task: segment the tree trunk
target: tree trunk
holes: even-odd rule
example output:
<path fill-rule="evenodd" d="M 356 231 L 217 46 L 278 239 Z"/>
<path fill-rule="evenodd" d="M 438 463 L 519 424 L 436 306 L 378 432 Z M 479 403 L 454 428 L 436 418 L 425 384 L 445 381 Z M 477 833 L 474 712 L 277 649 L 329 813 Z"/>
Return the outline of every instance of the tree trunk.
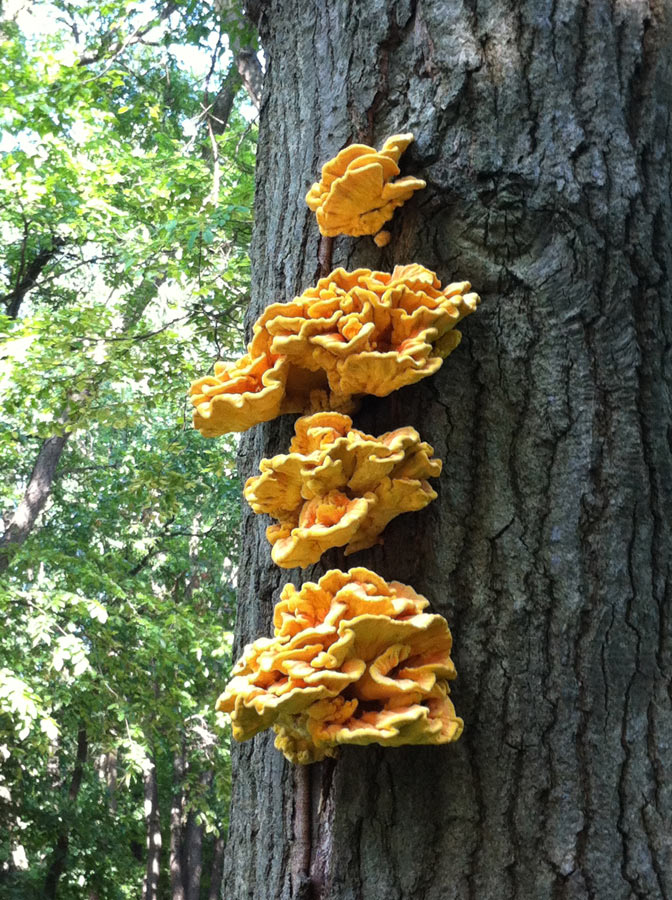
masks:
<path fill-rule="evenodd" d="M 174 752 L 173 767 L 173 795 L 170 816 L 170 856 L 169 860 L 171 895 L 172 900 L 185 900 L 181 853 L 182 845 L 182 820 L 184 805 L 185 750 L 183 741 L 182 747 Z"/>
<path fill-rule="evenodd" d="M 151 765 L 145 774 L 144 781 L 144 808 L 146 828 L 146 871 L 143 886 L 142 900 L 158 900 L 158 893 L 162 842 L 159 803 L 156 765 L 152 759 Z"/>
<path fill-rule="evenodd" d="M 185 881 L 186 893 L 186 900 L 198 900 L 200 889 L 200 883 L 202 871 L 202 846 L 203 828 L 196 820 L 196 814 L 192 811 L 188 815 L 185 833 L 185 843 L 186 877 Z"/>
<path fill-rule="evenodd" d="M 99 778 L 106 786 L 108 798 L 108 808 L 111 814 L 115 814 L 117 810 L 117 750 L 103 752 L 99 754 L 96 760 L 96 771 Z"/>
<path fill-rule="evenodd" d="M 196 816 L 196 810 L 189 813 L 185 833 L 185 860 L 186 860 L 184 881 L 185 885 L 185 900 L 199 900 L 202 874 L 203 825 L 198 822 Z M 202 790 L 196 797 L 205 796 L 212 782 L 214 773 L 211 769 L 202 772 L 199 779 Z"/>
<path fill-rule="evenodd" d="M 225 845 L 225 841 L 224 837 L 220 836 L 215 839 L 213 851 L 210 880 L 208 896 L 208 900 L 219 900 L 223 874 L 223 866 Z"/>
<path fill-rule="evenodd" d="M 24 495 L 0 539 L 0 573 L 5 572 L 10 563 L 12 551 L 22 545 L 32 530 L 50 495 L 58 463 L 70 433 L 66 433 L 48 438 L 42 444 Z"/>
<path fill-rule="evenodd" d="M 443 283 L 469 278 L 484 302 L 463 325 L 464 340 L 435 376 L 383 399 L 366 399 L 354 425 L 372 433 L 412 424 L 445 462 L 437 500 L 422 512 L 398 517 L 386 530 L 384 546 L 347 558 L 335 551 L 291 581 L 315 580 L 329 566 L 366 565 L 423 593 L 452 626 L 458 676 L 451 693 L 466 730 L 458 744 L 434 748 L 348 748 L 337 761 L 310 766 L 311 812 L 310 897 L 334 900 L 501 900 L 619 900 L 672 897 L 672 713 L 670 705 L 670 584 L 672 505 L 670 358 L 672 335 L 671 171 L 672 31 L 670 4 L 643 0 L 493 0 L 489 3 L 429 0 L 272 0 L 262 6 L 261 31 L 268 65 L 260 126 L 252 318 L 269 302 L 290 298 L 315 281 L 319 233 L 302 198 L 321 165 L 350 141 L 380 142 L 393 132 L 412 131 L 417 139 L 402 158 L 403 171 L 426 179 L 428 186 L 394 215 L 391 245 L 379 251 L 370 239 L 336 238 L 333 266 L 390 268 L 415 261 L 437 271 Z M 300 890 L 295 871 L 295 774 L 265 733 L 235 749 L 233 797 L 222 894 L 227 900 L 291 898 Z M 271 608 L 289 575 L 271 564 L 264 519 L 244 512 L 237 646 L 271 631 Z M 287 451 L 293 421 L 285 417 L 247 432 L 241 443 L 241 476 L 253 475 L 261 457 Z"/>
<path fill-rule="evenodd" d="M 68 791 L 67 804 L 55 845 L 46 873 L 43 894 L 45 900 L 56 900 L 60 880 L 66 868 L 69 848 L 70 826 L 74 813 L 74 809 L 81 786 L 88 749 L 87 733 L 83 726 L 78 730 L 76 756 L 71 779 Z"/>
<path fill-rule="evenodd" d="M 116 814 L 117 810 L 118 765 L 118 758 L 117 749 L 106 752 L 105 775 L 108 792 L 108 805 L 111 813 Z"/>

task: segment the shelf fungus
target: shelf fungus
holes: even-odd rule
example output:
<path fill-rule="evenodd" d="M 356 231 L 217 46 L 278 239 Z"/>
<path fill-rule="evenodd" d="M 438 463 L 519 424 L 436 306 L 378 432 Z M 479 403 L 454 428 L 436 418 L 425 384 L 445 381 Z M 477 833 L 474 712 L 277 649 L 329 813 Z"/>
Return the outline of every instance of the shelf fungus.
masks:
<path fill-rule="evenodd" d="M 375 438 L 353 428 L 351 417 L 334 412 L 322 412 L 298 419 L 289 453 L 261 460 L 260 475 L 248 479 L 243 493 L 255 513 L 265 513 L 279 521 L 267 529 L 266 535 L 272 546 L 272 559 L 282 568 L 305 567 L 316 562 L 325 551 L 333 547 L 345 546 L 347 555 L 375 545 L 389 522 L 399 514 L 422 509 L 438 496 L 426 479 L 440 475 L 442 462 L 432 456 L 434 448 L 420 440 L 418 432 L 408 425 Z"/>
<path fill-rule="evenodd" d="M 232 678 L 217 703 L 217 709 L 230 714 L 234 739 L 244 741 L 270 726 L 276 733 L 276 745 L 292 763 L 308 764 L 335 755 L 339 747 L 346 744 L 396 746 L 407 744 L 443 744 L 459 739 L 463 726 L 449 697 L 448 682 L 457 676 L 450 654 L 453 639 L 444 617 L 424 612 L 429 602 L 407 585 L 389 582 L 363 567 L 348 571 L 330 570 L 316 583 L 308 582 L 299 589 L 286 584 L 274 612 L 274 638 L 262 638 L 247 646 L 241 659 L 235 665 Z"/>
<path fill-rule="evenodd" d="M 426 182 L 411 175 L 394 180 L 400 173 L 398 163 L 402 154 L 414 139 L 411 133 L 388 137 L 380 151 L 364 144 L 353 144 L 344 148 L 322 168 L 321 180 L 313 184 L 306 196 L 306 203 L 315 214 L 321 235 L 332 237 L 341 234 L 355 236 L 376 235 L 385 223 L 392 218 L 395 209 L 410 199 L 414 192 L 425 187 Z M 375 242 L 383 247 L 389 240 L 389 233 L 382 232 Z"/>
<path fill-rule="evenodd" d="M 206 437 L 242 430 L 283 413 L 330 409 L 352 413 L 361 395 L 372 394 L 381 397 L 436 372 L 448 354 L 458 346 L 462 334 L 454 327 L 477 307 L 481 299 L 471 291 L 469 282 L 452 283 L 442 289 L 436 274 L 418 264 L 398 266 L 390 273 L 360 269 L 350 273 L 339 267 L 290 302 L 270 304 L 256 322 L 247 355 L 236 364 L 216 363 L 214 374 L 197 380 L 189 390 L 196 410 L 193 423 Z"/>

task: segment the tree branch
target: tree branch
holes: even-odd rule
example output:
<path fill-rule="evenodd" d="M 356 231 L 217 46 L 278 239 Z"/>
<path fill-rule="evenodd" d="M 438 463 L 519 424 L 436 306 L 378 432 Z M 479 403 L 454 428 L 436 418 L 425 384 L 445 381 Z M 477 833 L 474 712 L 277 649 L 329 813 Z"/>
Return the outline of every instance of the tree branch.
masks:
<path fill-rule="evenodd" d="M 177 8 L 177 3 L 170 1 L 158 15 L 158 20 L 154 19 L 143 26 L 139 26 L 124 39 L 120 36 L 118 27 L 111 28 L 102 36 L 100 45 L 97 51 L 89 54 L 83 53 L 79 58 L 77 65 L 83 67 L 94 64 L 104 59 L 108 59 L 111 64 L 123 51 L 133 44 L 140 42 L 145 35 L 160 23 L 170 16 Z"/>
<path fill-rule="evenodd" d="M 8 568 L 13 550 L 18 549 L 27 538 L 46 503 L 51 491 L 56 471 L 62 452 L 71 433 L 66 431 L 62 434 L 45 439 L 41 447 L 22 500 L 9 520 L 4 533 L 0 539 L 0 574 Z"/>
<path fill-rule="evenodd" d="M 90 399 L 97 386 L 97 382 L 93 381 L 89 387 L 76 393 L 71 393 L 59 421 L 63 426 L 63 433 L 46 439 L 42 444 L 22 500 L 12 515 L 5 515 L 5 530 L 0 540 L 0 574 L 6 571 L 10 564 L 12 553 L 21 546 L 30 534 L 51 493 L 57 467 L 64 448 L 71 433 L 66 426 L 70 416 L 70 404 L 80 403 L 86 398 Z M 131 329 L 138 323 L 150 300 L 146 298 L 126 310 L 122 327 L 122 333 Z M 98 369 L 98 382 L 103 376 L 104 368 Z"/>
<path fill-rule="evenodd" d="M 211 106 L 209 102 L 207 88 L 205 95 L 206 116 L 215 135 L 223 134 L 226 129 L 236 95 L 242 85 L 247 92 L 250 100 L 255 107 L 259 109 L 263 79 L 263 72 L 256 53 L 252 48 L 244 47 L 235 52 L 235 61 L 227 73 Z"/>
<path fill-rule="evenodd" d="M 225 132 L 233 106 L 234 100 L 241 83 L 237 70 L 232 66 L 229 70 L 212 104 L 206 112 L 206 117 L 211 124 L 213 133 L 219 135 Z M 206 91 L 206 109 L 208 104 Z"/>
<path fill-rule="evenodd" d="M 241 48 L 237 54 L 236 59 L 236 65 L 243 85 L 248 94 L 250 100 L 255 107 L 259 109 L 261 101 L 261 95 L 263 84 L 263 71 L 256 52 L 250 48 Z"/>
<path fill-rule="evenodd" d="M 25 233 L 21 261 L 15 287 L 12 291 L 0 297 L 0 301 L 6 305 L 7 315 L 11 318 L 17 318 L 20 307 L 27 293 L 35 284 L 40 274 L 65 244 L 64 239 L 59 237 L 53 239 L 51 247 L 42 249 L 27 267 L 25 267 L 25 250 L 27 237 Z"/>

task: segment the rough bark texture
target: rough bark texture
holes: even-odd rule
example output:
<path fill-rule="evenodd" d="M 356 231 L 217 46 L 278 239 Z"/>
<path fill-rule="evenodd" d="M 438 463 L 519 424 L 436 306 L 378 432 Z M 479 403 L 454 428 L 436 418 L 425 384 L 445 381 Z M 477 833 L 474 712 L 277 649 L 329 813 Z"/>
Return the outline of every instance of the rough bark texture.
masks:
<path fill-rule="evenodd" d="M 260 22 L 268 66 L 261 118 L 252 318 L 271 301 L 290 299 L 313 281 L 317 268 L 318 229 L 302 198 L 322 163 L 350 141 L 380 141 L 394 131 L 414 131 L 417 141 L 404 156 L 401 170 L 425 178 L 429 186 L 394 216 L 391 246 L 379 251 L 369 239 L 336 238 L 333 265 L 390 267 L 415 260 L 436 270 L 444 282 L 468 278 L 483 297 L 481 309 L 464 323 L 464 341 L 435 377 L 387 398 L 366 400 L 354 423 L 373 432 L 413 424 L 445 461 L 438 499 L 421 513 L 401 517 L 388 526 L 384 546 L 346 560 L 415 586 L 452 625 L 458 674 L 452 696 L 467 725 L 461 742 L 442 748 L 349 748 L 335 763 L 312 766 L 312 896 L 337 900 L 495 900 L 672 898 L 672 804 L 670 674 L 672 244 L 671 174 L 672 16 L 669 2 L 586 0 L 450 0 L 270 0 Z M 292 878 L 295 797 L 293 770 L 272 747 L 272 735 L 261 735 L 234 751 L 234 790 L 222 896 L 229 900 L 290 898 L 300 890 Z M 270 631 L 271 609 L 289 575 L 273 566 L 263 533 L 267 522 L 245 511 L 237 646 Z M 241 475 L 252 475 L 261 457 L 287 451 L 293 420 L 286 418 L 253 429 L 241 442 Z M 334 551 L 293 581 L 312 579 L 344 558 Z"/>

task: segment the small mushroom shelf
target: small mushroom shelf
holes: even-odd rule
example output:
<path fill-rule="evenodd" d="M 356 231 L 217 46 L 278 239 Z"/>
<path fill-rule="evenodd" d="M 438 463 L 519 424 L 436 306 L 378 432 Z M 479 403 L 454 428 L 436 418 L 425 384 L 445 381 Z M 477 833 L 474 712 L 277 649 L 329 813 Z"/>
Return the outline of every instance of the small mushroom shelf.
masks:
<path fill-rule="evenodd" d="M 274 563 L 284 568 L 311 566 L 331 547 L 345 547 L 345 555 L 377 544 L 388 522 L 401 513 L 421 509 L 438 496 L 427 480 L 439 476 L 442 464 L 415 429 L 407 425 L 375 438 L 354 428 L 351 416 L 366 393 L 380 397 L 434 374 L 462 339 L 455 326 L 481 302 L 466 280 L 443 287 L 434 272 L 416 263 L 395 267 L 392 272 L 335 269 L 290 302 L 271 303 L 256 321 L 246 355 L 234 363 L 216 362 L 213 373 L 195 381 L 190 388 L 195 426 L 206 438 L 244 430 L 285 413 L 301 413 L 288 453 L 260 461 L 260 474 L 247 480 L 243 493 L 254 511 L 277 520 L 266 529 Z M 444 744 L 458 739 L 464 727 L 450 700 L 448 682 L 457 676 L 450 654 L 453 639 L 444 617 L 426 612 L 428 601 L 409 586 L 387 581 L 361 566 L 346 572 L 335 569 L 298 589 L 286 584 L 274 611 L 274 636 L 247 645 L 216 708 L 230 715 L 235 739 L 243 741 L 271 726 L 276 733 L 275 745 L 292 763 L 307 764 L 334 755 L 343 744 Z M 400 177 L 399 159 L 413 139 L 413 134 L 392 135 L 380 149 L 353 143 L 322 167 L 321 178 L 305 196 L 323 237 L 372 235 L 378 246 L 386 246 L 391 236 L 380 229 L 425 182 L 412 176 Z"/>
<path fill-rule="evenodd" d="M 392 218 L 395 210 L 412 197 L 414 192 L 426 186 L 426 181 L 409 176 L 393 181 L 400 173 L 398 163 L 402 154 L 413 140 L 413 134 L 392 135 L 386 140 L 381 150 L 377 151 L 368 145 L 352 144 L 340 151 L 336 157 L 323 166 L 320 182 L 313 184 L 306 196 L 306 204 L 315 212 L 320 233 L 325 236 L 344 234 L 352 236 L 375 235 L 374 240 L 378 246 L 386 246 L 390 239 L 390 233 L 379 229 Z"/>
<path fill-rule="evenodd" d="M 297 422 L 289 453 L 260 461 L 260 475 L 248 479 L 243 493 L 255 513 L 265 513 L 279 521 L 267 529 L 267 537 L 272 546 L 272 560 L 282 568 L 305 567 L 314 563 L 330 548 L 345 546 L 345 556 L 375 545 L 387 524 L 399 514 L 421 509 L 438 496 L 426 479 L 440 475 L 442 462 L 432 457 L 433 447 L 421 441 L 417 431 L 411 427 L 398 428 L 377 438 L 352 428 L 351 417 L 335 412 L 323 412 L 300 418 Z"/>

